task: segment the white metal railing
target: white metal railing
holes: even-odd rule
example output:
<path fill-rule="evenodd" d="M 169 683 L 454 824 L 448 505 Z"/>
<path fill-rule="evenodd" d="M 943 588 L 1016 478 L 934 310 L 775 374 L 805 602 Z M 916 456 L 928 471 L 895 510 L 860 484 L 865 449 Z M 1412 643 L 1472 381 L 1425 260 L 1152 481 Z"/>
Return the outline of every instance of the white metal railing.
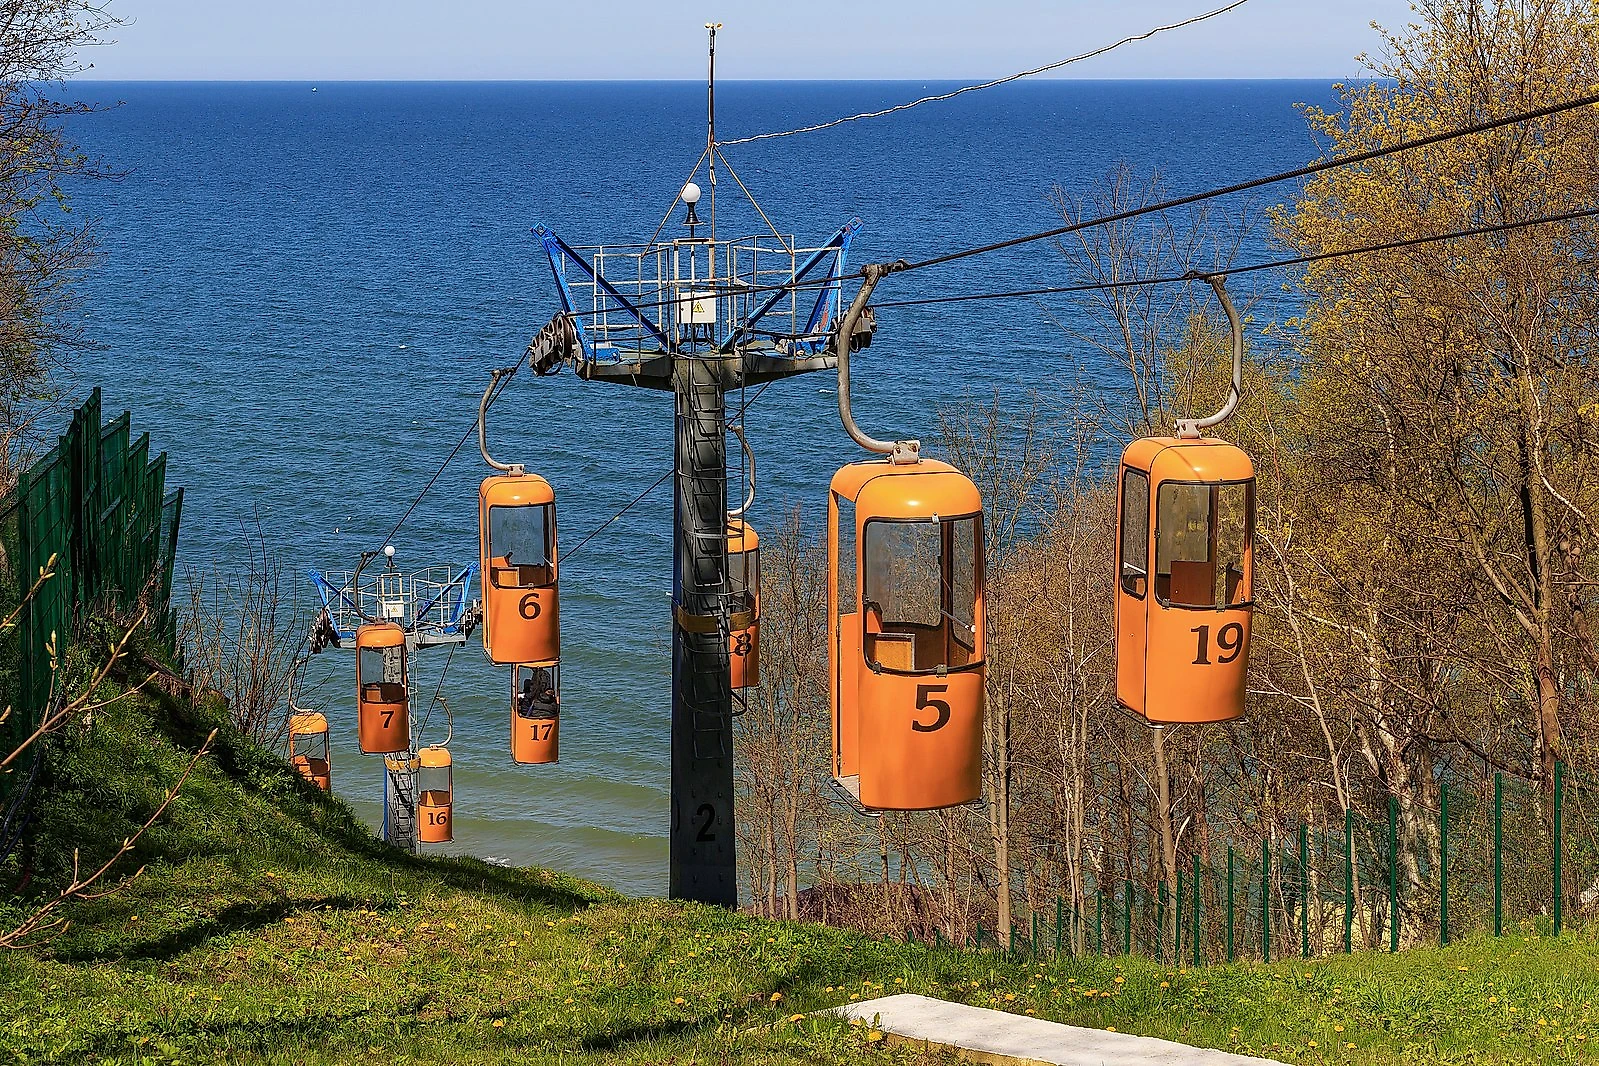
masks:
<path fill-rule="evenodd" d="M 320 572 L 319 587 L 335 629 L 345 638 L 370 619 L 394 622 L 422 637 L 447 638 L 459 633 L 465 607 L 472 597 L 475 566 L 460 567 L 442 563 L 408 573 L 395 570 L 366 571 L 361 574 L 358 587 L 354 570 Z"/>
<path fill-rule="evenodd" d="M 652 245 L 601 245 L 573 248 L 591 264 L 600 280 L 629 301 L 674 344 L 694 337 L 719 346 L 739 332 L 743 343 L 766 342 L 781 349 L 795 341 L 824 339 L 832 317 L 810 322 L 831 264 L 824 260 L 795 289 L 781 290 L 805 261 L 824 249 L 796 247 L 792 237 L 757 235 L 728 240 L 682 240 Z M 662 350 L 662 341 L 599 284 L 571 268 L 564 277 L 597 358 L 606 361 Z M 753 325 L 748 320 L 776 294 L 778 298 Z M 835 280 L 829 287 L 836 301 L 840 284 Z"/>

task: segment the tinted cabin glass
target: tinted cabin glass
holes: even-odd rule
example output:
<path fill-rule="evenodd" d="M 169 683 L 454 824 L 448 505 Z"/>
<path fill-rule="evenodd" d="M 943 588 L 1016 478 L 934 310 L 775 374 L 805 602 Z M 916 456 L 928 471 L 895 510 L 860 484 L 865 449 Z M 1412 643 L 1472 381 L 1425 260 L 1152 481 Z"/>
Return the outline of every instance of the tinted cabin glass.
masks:
<path fill-rule="evenodd" d="M 730 552 L 727 557 L 727 563 L 730 591 L 733 596 L 734 609 L 739 610 L 753 609 L 755 596 L 759 589 L 759 549 L 746 552 Z"/>
<path fill-rule="evenodd" d="M 404 654 L 402 646 L 383 648 L 363 648 L 359 650 L 357 667 L 362 698 L 382 702 L 398 702 L 404 696 Z"/>
<path fill-rule="evenodd" d="M 451 768 L 447 766 L 421 766 L 418 771 L 417 789 L 427 795 L 433 803 L 447 802 L 451 788 Z"/>
<path fill-rule="evenodd" d="M 1123 475 L 1121 529 L 1121 583 L 1125 592 L 1142 598 L 1147 590 L 1148 567 L 1149 487 L 1147 475 L 1140 471 L 1124 467 Z"/>
<path fill-rule="evenodd" d="M 489 532 L 491 580 L 496 587 L 526 587 L 548 585 L 552 579 L 550 560 L 553 537 L 552 505 L 497 506 L 489 508 Z"/>
<path fill-rule="evenodd" d="M 1251 592 L 1245 572 L 1245 554 L 1253 533 L 1253 482 L 1220 485 L 1166 482 L 1159 486 L 1157 504 L 1156 588 L 1160 600 L 1177 606 L 1217 608 L 1247 603 Z"/>
<path fill-rule="evenodd" d="M 944 523 L 947 535 L 946 550 L 949 561 L 949 575 L 951 587 L 950 613 L 951 635 L 951 665 L 964 665 L 972 660 L 976 649 L 976 588 L 979 571 L 979 552 L 983 544 L 980 517 Z"/>
<path fill-rule="evenodd" d="M 939 521 L 868 521 L 864 535 L 863 578 L 865 653 L 870 664 L 901 671 L 930 671 L 942 666 L 966 666 L 974 660 L 976 603 L 982 539 L 978 516 Z"/>
<path fill-rule="evenodd" d="M 326 733 L 300 733 L 293 736 L 292 755 L 319 759 L 327 759 L 328 737 Z"/>
<path fill-rule="evenodd" d="M 1252 601 L 1252 575 L 1247 572 L 1245 555 L 1253 540 L 1254 504 L 1254 481 L 1218 486 L 1216 490 L 1217 559 L 1215 603 L 1222 606 L 1241 606 Z"/>

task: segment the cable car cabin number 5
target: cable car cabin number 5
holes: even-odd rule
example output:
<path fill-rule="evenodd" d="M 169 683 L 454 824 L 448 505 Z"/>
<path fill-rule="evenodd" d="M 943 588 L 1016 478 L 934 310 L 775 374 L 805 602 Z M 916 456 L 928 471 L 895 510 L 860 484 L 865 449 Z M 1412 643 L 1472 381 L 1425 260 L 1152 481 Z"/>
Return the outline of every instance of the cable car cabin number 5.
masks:
<path fill-rule="evenodd" d="M 929 810 L 970 803 L 980 796 L 984 647 L 982 500 L 971 481 L 946 463 L 924 459 L 908 464 L 880 461 L 851 464 L 834 475 L 829 499 L 829 641 L 836 651 L 832 685 L 835 778 L 867 810 Z"/>

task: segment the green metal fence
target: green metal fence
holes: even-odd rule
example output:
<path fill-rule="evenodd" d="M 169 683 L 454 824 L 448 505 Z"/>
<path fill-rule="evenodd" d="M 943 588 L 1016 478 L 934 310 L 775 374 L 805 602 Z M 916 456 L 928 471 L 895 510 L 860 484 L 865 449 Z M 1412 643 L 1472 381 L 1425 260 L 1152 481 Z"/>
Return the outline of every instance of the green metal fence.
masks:
<path fill-rule="evenodd" d="M 102 425 L 100 391 L 96 388 L 52 449 L 23 472 L 15 489 L 0 502 L 0 604 L 8 615 L 43 573 L 52 572 L 25 605 L 0 654 L 0 683 L 12 712 L 0 728 L 0 752 L 10 752 L 35 730 L 51 700 L 56 670 L 90 612 L 108 611 L 129 617 L 146 610 L 145 628 L 168 653 L 176 654 L 176 619 L 171 604 L 172 579 L 183 491 L 165 492 L 166 455 L 151 458 L 148 434 L 132 440 L 128 413 Z M 7 782 L 0 777 L 0 796 L 7 792 Z"/>
<path fill-rule="evenodd" d="M 1171 890 L 1159 876 L 1096 884 L 1090 876 L 1080 901 L 1062 897 L 1029 913 L 1019 912 L 1010 935 L 997 937 L 980 929 L 964 947 L 1035 954 L 1141 955 L 1171 966 L 1201 966 L 1237 960 L 1275 960 L 1368 950 L 1395 951 L 1424 944 L 1447 944 L 1475 931 L 1503 935 L 1520 927 L 1558 936 L 1599 916 L 1599 781 L 1558 762 L 1551 780 L 1542 784 L 1502 773 L 1477 779 L 1441 776 L 1431 805 L 1403 811 L 1395 798 L 1369 816 L 1351 809 L 1335 824 L 1260 828 L 1257 839 L 1216 846 L 1208 862 L 1197 852 L 1181 857 Z"/>

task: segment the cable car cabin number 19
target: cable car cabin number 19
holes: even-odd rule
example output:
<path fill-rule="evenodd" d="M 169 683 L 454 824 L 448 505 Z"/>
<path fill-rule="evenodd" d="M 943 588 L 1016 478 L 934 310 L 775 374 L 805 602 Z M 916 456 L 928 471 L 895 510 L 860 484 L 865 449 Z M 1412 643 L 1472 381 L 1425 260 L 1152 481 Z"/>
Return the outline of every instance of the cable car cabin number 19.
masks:
<path fill-rule="evenodd" d="M 1121 460 L 1119 498 L 1120 527 L 1116 552 L 1117 698 L 1123 706 L 1157 724 L 1218 722 L 1234 719 L 1243 713 L 1253 595 L 1254 471 L 1246 453 L 1217 438 L 1142 438 L 1129 445 Z"/>

